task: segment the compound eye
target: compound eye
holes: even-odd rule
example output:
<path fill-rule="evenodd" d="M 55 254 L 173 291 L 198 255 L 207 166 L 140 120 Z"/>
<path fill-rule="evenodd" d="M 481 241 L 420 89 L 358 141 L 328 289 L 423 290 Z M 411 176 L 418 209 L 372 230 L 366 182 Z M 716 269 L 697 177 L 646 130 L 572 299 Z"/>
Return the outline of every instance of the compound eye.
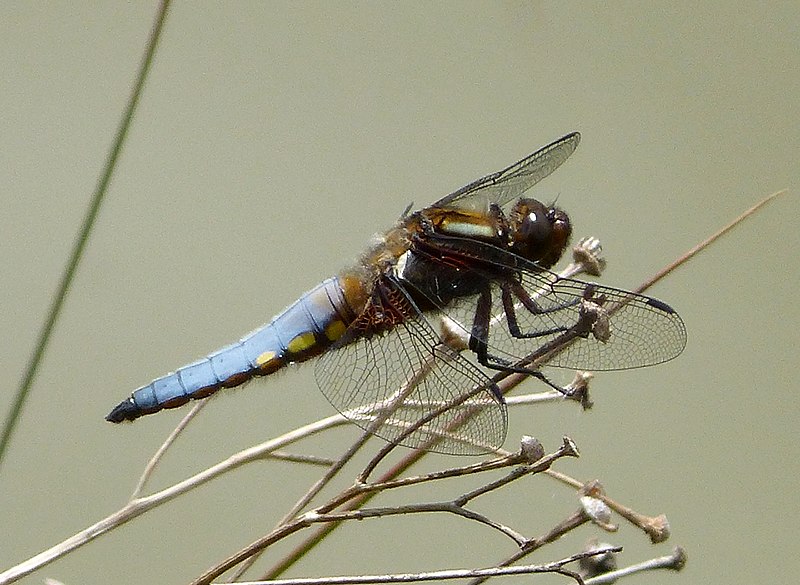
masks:
<path fill-rule="evenodd" d="M 519 227 L 519 237 L 526 242 L 528 246 L 538 246 L 548 242 L 551 238 L 553 221 L 552 214 L 540 202 L 534 202 L 538 205 L 528 205 L 522 218 Z"/>
<path fill-rule="evenodd" d="M 552 223 L 548 216 L 548 210 L 543 204 L 536 200 L 523 198 L 518 201 L 512 210 L 510 218 L 511 238 L 511 243 L 514 253 L 532 261 L 538 261 L 546 248 L 552 233 Z"/>
<path fill-rule="evenodd" d="M 511 248 L 514 253 L 538 264 L 542 267 L 548 268 L 558 261 L 570 237 L 571 229 L 568 218 L 564 212 L 554 207 L 548 207 L 536 200 L 523 198 L 519 200 L 512 210 L 510 219 L 511 235 Z"/>

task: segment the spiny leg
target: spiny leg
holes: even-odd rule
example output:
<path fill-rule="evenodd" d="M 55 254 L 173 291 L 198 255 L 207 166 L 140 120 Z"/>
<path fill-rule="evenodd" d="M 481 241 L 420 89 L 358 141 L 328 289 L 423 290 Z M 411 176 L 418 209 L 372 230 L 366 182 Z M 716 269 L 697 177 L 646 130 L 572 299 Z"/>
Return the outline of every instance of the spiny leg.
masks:
<path fill-rule="evenodd" d="M 551 381 L 547 376 L 537 369 L 515 365 L 508 360 L 489 353 L 488 342 L 491 317 L 492 300 L 490 288 L 487 284 L 479 293 L 469 341 L 469 349 L 475 353 L 478 361 L 482 365 L 490 369 L 503 372 L 516 373 L 533 376 L 564 395 L 569 397 L 573 394 L 570 390 Z M 564 334 L 569 332 L 574 328 L 564 327 L 556 327 L 546 331 L 535 332 L 531 334 L 523 334 L 518 324 L 512 296 L 512 290 L 526 308 L 535 314 L 542 314 L 547 311 L 530 310 L 534 307 L 538 307 L 518 282 L 515 288 L 501 285 L 502 296 L 504 309 L 509 325 L 509 329 L 512 335 L 517 338 L 532 338 L 555 334 Z M 574 303 L 559 306 L 558 309 L 566 308 Z"/>

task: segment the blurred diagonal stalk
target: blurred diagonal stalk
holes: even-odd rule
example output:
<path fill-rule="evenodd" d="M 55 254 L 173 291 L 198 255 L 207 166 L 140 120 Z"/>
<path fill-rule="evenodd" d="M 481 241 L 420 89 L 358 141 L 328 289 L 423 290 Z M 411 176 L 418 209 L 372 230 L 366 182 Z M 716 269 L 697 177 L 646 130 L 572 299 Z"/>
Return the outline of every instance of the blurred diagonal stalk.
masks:
<path fill-rule="evenodd" d="M 0 465 L 7 450 L 16 425 L 21 415 L 26 400 L 59 315 L 83 254 L 102 202 L 104 198 L 134 114 L 162 32 L 170 0 L 162 0 L 158 8 L 155 21 L 148 40 L 143 59 L 109 153 L 64 271 L 30 359 L 4 424 L 0 438 Z"/>

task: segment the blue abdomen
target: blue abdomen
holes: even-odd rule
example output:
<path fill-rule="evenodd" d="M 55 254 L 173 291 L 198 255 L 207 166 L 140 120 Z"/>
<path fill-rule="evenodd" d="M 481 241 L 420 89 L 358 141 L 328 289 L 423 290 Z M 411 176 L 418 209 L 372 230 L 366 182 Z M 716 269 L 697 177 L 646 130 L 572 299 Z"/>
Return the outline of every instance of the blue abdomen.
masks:
<path fill-rule="evenodd" d="M 254 376 L 268 375 L 289 363 L 303 361 L 320 354 L 345 332 L 354 315 L 346 301 L 338 278 L 330 278 L 309 291 L 269 323 L 247 335 L 238 341 L 135 390 L 128 399 L 120 403 L 105 419 L 111 422 L 130 420 L 168 408 L 178 407 L 193 399 L 205 397 L 224 387 L 238 386 Z"/>

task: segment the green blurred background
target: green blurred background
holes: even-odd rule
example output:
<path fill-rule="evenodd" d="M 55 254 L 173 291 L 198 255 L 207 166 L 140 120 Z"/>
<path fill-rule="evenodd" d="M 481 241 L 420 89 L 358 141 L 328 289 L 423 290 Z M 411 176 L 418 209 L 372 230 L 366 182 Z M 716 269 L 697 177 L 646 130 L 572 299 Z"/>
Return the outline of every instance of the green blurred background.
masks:
<path fill-rule="evenodd" d="M 538 436 L 552 450 L 566 433 L 580 446 L 583 458 L 559 466 L 580 479 L 600 478 L 612 496 L 648 514 L 666 513 L 674 530 L 670 542 L 655 548 L 627 524 L 614 536 L 587 527 L 529 560 L 536 563 L 574 552 L 593 534 L 625 547 L 622 564 L 666 553 L 677 543 L 688 548 L 689 564 L 682 575 L 667 573 L 632 579 L 631 583 L 780 582 L 800 570 L 794 544 L 799 517 L 793 494 L 798 475 L 796 362 L 798 340 L 798 96 L 800 92 L 800 4 L 716 2 L 659 4 L 551 2 L 455 3 L 178 3 L 174 6 L 115 177 L 0 476 L 0 570 L 22 561 L 117 509 L 127 499 L 145 462 L 185 411 L 173 411 L 121 427 L 103 422 L 106 412 L 137 386 L 235 339 L 268 319 L 301 293 L 355 258 L 374 232 L 388 228 L 410 201 L 423 206 L 483 174 L 497 170 L 567 132 L 581 130 L 584 140 L 571 160 L 531 193 L 568 209 L 578 235 L 600 236 L 610 263 L 602 282 L 631 288 L 765 195 L 787 187 L 791 192 L 651 291 L 677 308 L 686 321 L 690 343 L 680 359 L 658 368 L 597 376 L 593 384 L 594 410 L 583 414 L 571 403 L 512 412 L 508 448 L 524 433 Z M 118 123 L 156 11 L 153 3 L 47 3 L 5 5 L 0 11 L 0 199 L 0 372 L 0 403 L 5 411 L 20 379 Z M 178 583 L 269 530 L 320 471 L 287 463 L 262 463 L 238 471 L 133 522 L 22 581 L 37 584 L 47 575 L 71 583 Z M 491 565 L 513 552 L 512 542 L 462 519 L 430 516 L 359 523 L 340 532 L 290 575 L 305 576 Z M 313 367 L 304 367 L 218 396 L 164 462 L 154 482 L 162 488 L 243 448 L 333 411 L 313 383 Z M 532 537 L 576 509 L 574 494 L 541 477 L 480 501 L 477 507 Z M 304 448 L 311 453 L 336 454 L 356 433 L 344 430 Z M 416 500 L 450 497 L 475 482 L 414 491 Z M 426 461 L 425 470 L 465 463 L 466 459 L 439 457 Z"/>

